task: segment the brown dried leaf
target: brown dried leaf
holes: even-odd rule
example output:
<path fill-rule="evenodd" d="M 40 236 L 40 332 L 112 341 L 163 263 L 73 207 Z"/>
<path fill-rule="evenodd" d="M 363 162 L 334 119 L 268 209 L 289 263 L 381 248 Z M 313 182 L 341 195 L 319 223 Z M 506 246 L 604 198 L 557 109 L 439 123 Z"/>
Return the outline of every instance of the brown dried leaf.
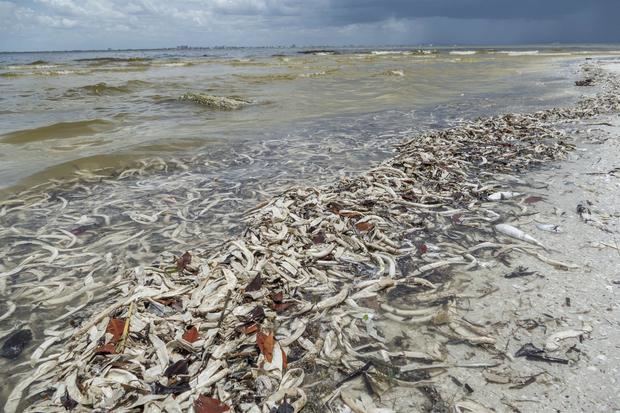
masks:
<path fill-rule="evenodd" d="M 185 252 L 176 262 L 177 268 L 180 272 L 181 271 L 185 270 L 187 266 L 191 264 L 192 258 L 191 254 L 189 252 Z"/>
<path fill-rule="evenodd" d="M 260 351 L 268 362 L 271 362 L 273 358 L 273 349 L 275 344 L 275 340 L 273 334 L 265 334 L 259 331 L 256 338 L 258 347 Z"/>
<path fill-rule="evenodd" d="M 186 359 L 182 359 L 172 364 L 167 367 L 163 374 L 164 376 L 169 378 L 176 375 L 183 375 L 188 374 L 188 363 Z"/>
<path fill-rule="evenodd" d="M 340 210 L 337 214 L 343 217 L 351 218 L 363 216 L 363 214 L 359 212 L 355 211 L 345 210 Z"/>
<path fill-rule="evenodd" d="M 106 333 L 112 334 L 111 343 L 117 343 L 122 336 L 124 330 L 125 324 L 125 319 L 111 318 L 106 328 Z"/>
<path fill-rule="evenodd" d="M 374 224 L 373 224 L 369 222 L 360 222 L 355 224 L 355 227 L 358 231 L 365 232 L 372 230 L 374 228 Z"/>
<path fill-rule="evenodd" d="M 245 292 L 250 292 L 259 291 L 262 287 L 262 279 L 260 274 L 258 274 L 248 285 L 245 290 Z"/>
<path fill-rule="evenodd" d="M 282 303 L 284 298 L 283 293 L 281 290 L 280 292 L 272 294 L 271 296 L 272 300 L 276 303 Z"/>
<path fill-rule="evenodd" d="M 251 322 L 260 323 L 264 320 L 266 316 L 263 307 L 259 305 L 260 306 L 257 306 L 244 317 L 247 322 Z"/>
<path fill-rule="evenodd" d="M 314 244 L 321 244 L 325 243 L 326 239 L 325 238 L 325 234 L 323 231 L 319 231 L 318 233 L 313 235 L 312 240 Z"/>
<path fill-rule="evenodd" d="M 222 413 L 230 410 L 230 407 L 219 400 L 201 394 L 194 402 L 194 409 L 195 413 Z"/>
<path fill-rule="evenodd" d="M 295 304 L 293 303 L 272 303 L 270 306 L 272 309 L 278 313 L 280 313 L 284 311 L 291 306 Z"/>
<path fill-rule="evenodd" d="M 192 343 L 198 340 L 199 336 L 198 330 L 195 326 L 191 326 L 183 333 L 182 338 L 188 342 Z"/>

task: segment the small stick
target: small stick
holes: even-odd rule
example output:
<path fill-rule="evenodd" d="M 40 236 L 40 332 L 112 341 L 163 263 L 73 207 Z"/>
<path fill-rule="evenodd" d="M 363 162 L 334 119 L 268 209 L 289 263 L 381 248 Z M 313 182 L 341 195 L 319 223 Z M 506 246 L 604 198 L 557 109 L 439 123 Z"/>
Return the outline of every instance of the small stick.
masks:
<path fill-rule="evenodd" d="M 132 301 L 129 308 L 127 317 L 125 321 L 123 332 L 120 340 L 116 347 L 116 352 L 121 354 L 124 350 L 129 331 L 130 321 L 131 316 L 134 308 L 134 301 Z"/>
<path fill-rule="evenodd" d="M 366 373 L 368 369 L 372 366 L 372 362 L 370 361 L 363 366 L 342 379 L 337 383 L 335 387 L 337 388 L 341 386 L 348 381 L 352 380 L 361 375 Z"/>

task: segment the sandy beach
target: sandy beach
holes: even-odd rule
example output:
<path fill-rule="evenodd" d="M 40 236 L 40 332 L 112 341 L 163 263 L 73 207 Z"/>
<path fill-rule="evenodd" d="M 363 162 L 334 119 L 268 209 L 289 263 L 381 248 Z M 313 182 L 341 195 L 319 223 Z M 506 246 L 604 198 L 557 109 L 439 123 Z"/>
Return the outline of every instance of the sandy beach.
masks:
<path fill-rule="evenodd" d="M 189 251 L 121 273 L 106 287 L 116 295 L 89 318 L 55 332 L 35 351 L 36 370 L 11 391 L 4 411 L 74 411 L 160 411 L 311 412 L 328 410 L 336 412 L 491 412 L 620 411 L 620 400 L 614 391 L 620 380 L 620 314 L 618 307 L 620 248 L 617 199 L 620 191 L 618 74 L 620 65 L 593 61 L 574 80 L 592 76 L 596 86 L 583 88 L 587 96 L 574 107 L 463 122 L 449 130 L 428 132 L 401 144 L 396 156 L 357 176 L 314 187 L 294 187 L 246 212 L 244 235 L 212 249 Z"/>

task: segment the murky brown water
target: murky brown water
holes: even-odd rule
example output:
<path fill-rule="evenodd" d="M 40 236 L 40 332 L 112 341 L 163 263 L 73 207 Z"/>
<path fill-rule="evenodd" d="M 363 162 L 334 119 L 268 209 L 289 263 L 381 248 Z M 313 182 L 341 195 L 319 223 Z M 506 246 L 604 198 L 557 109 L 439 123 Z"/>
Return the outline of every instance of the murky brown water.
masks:
<path fill-rule="evenodd" d="M 521 97 L 538 89 L 562 95 L 557 83 L 566 70 L 565 61 L 576 57 L 561 53 L 538 55 L 483 54 L 419 53 L 390 53 L 378 51 L 347 51 L 343 54 L 329 55 L 300 54 L 291 50 L 274 57 L 281 51 L 270 49 L 245 49 L 213 54 L 209 51 L 144 51 L 117 53 L 109 52 L 34 54 L 0 54 L 0 188 L 8 188 L 35 176 L 39 182 L 51 177 L 65 176 L 68 171 L 62 166 L 73 162 L 76 168 L 92 168 L 118 165 L 117 160 L 192 150 L 213 142 L 228 143 L 244 139 L 256 139 L 286 129 L 294 133 L 297 123 L 342 115 L 356 115 L 395 109 L 410 111 L 427 109 L 435 105 L 487 94 L 514 93 L 519 87 Z M 223 110 L 178 99 L 187 93 L 240 98 L 252 102 L 239 110 Z M 558 76 L 549 73 L 550 66 Z"/>

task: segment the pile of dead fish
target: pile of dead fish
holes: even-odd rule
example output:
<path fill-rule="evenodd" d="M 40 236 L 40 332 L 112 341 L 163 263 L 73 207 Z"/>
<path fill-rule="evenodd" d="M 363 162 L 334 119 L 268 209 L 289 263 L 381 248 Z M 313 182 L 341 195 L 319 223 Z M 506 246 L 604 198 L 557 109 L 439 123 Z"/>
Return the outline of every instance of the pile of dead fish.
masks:
<path fill-rule="evenodd" d="M 430 377 L 418 374 L 414 362 L 443 364 L 446 354 L 436 347 L 396 350 L 386 345 L 385 336 L 373 322 L 383 317 L 408 326 L 433 325 L 452 338 L 493 349 L 494 340 L 484 329 L 459 318 L 455 303 L 459 295 L 449 288 L 449 271 L 464 271 L 504 258 L 509 251 L 525 252 L 551 265 L 568 270 L 575 265 L 550 258 L 542 243 L 515 227 L 493 206 L 518 201 L 520 194 L 512 191 L 508 183 L 528 169 L 563 157 L 573 148 L 568 137 L 552 126 L 556 122 L 620 110 L 618 81 L 592 67 L 585 73 L 603 88 L 597 97 L 585 99 L 573 108 L 552 110 L 525 115 L 513 114 L 470 122 L 454 128 L 418 136 L 400 145 L 398 155 L 364 174 L 326 186 L 293 188 L 248 212 L 244 235 L 217 248 L 164 257 L 158 264 L 124 273 L 113 286 L 123 296 L 78 326 L 69 327 L 37 348 L 37 368 L 13 389 L 4 411 L 28 411 L 125 411 L 272 412 L 320 411 L 325 404 L 335 407 L 349 406 L 347 411 L 371 411 L 372 398 L 339 391 L 350 378 L 362 375 L 374 395 L 389 386 L 430 386 Z M 395 291 L 407 291 L 416 306 L 399 307 L 385 298 Z M 44 356 L 55 342 L 68 339 L 61 351 Z"/>

